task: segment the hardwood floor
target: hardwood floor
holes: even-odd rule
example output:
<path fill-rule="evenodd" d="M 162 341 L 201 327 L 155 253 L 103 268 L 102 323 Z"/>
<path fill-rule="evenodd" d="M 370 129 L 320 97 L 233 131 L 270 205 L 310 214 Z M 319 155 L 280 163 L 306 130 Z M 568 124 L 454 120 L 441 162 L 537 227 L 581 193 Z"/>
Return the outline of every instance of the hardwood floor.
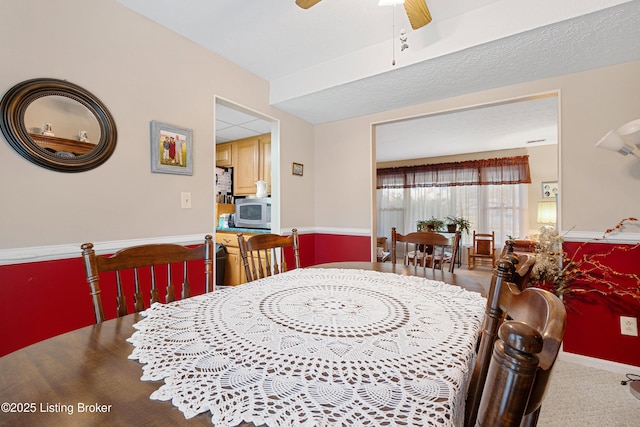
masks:
<path fill-rule="evenodd" d="M 487 290 L 488 290 L 490 283 L 491 278 L 493 271 L 490 266 L 481 266 L 477 267 L 472 270 L 468 269 L 466 264 L 463 264 L 459 267 L 455 267 L 454 274 L 460 275 L 473 278 L 479 281 L 484 284 Z"/>

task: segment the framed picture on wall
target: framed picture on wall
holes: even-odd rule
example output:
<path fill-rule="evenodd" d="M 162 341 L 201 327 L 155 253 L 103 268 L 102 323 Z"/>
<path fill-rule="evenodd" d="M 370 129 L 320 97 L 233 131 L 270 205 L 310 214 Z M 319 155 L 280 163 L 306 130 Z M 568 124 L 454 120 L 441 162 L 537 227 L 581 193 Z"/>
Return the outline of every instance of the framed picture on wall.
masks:
<path fill-rule="evenodd" d="M 185 175 L 193 175 L 193 152 L 192 130 L 168 124 L 155 121 L 151 121 L 151 171 L 154 173 L 163 173 Z"/>
<path fill-rule="evenodd" d="M 557 181 L 555 182 L 542 182 L 542 198 L 545 199 L 555 199 L 558 193 L 558 183 Z"/>
<path fill-rule="evenodd" d="M 295 163 L 292 163 L 292 174 L 294 175 L 303 176 L 303 164 L 297 163 L 293 162 Z"/>

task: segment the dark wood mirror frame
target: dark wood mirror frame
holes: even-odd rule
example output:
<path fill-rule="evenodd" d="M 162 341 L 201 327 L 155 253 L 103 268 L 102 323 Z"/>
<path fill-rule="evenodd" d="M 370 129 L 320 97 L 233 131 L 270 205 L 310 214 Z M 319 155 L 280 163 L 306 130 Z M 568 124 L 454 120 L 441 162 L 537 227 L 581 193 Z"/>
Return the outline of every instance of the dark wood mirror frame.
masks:
<path fill-rule="evenodd" d="M 61 172 L 83 172 L 94 168 L 105 162 L 112 154 L 116 146 L 117 132 L 114 120 L 105 106 L 91 93 L 79 86 L 63 80 L 44 78 L 38 78 L 22 82 L 9 89 L 0 102 L 0 127 L 4 136 L 13 149 L 24 158 L 35 164 L 48 169 Z M 25 111 L 32 102 L 42 97 L 52 95 L 66 97 L 78 102 L 88 109 L 96 118 L 100 127 L 100 137 L 94 148 L 77 151 L 75 156 L 64 156 L 42 148 L 43 143 L 39 137 L 37 142 L 29 133 L 25 124 Z M 80 142 L 55 138 L 58 144 L 75 144 L 82 146 Z"/>

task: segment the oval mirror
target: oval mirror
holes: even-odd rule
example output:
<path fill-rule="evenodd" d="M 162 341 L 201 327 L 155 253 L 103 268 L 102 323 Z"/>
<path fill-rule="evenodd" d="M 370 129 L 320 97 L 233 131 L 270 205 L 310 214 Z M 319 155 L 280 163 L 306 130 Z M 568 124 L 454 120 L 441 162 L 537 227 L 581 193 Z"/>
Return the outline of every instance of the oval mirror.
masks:
<path fill-rule="evenodd" d="M 0 101 L 0 127 L 8 142 L 17 153 L 34 164 L 53 170 L 63 172 L 80 172 L 90 170 L 104 163 L 112 154 L 116 145 L 117 133 L 114 121 L 106 107 L 93 95 L 81 87 L 63 80 L 39 78 L 25 81 L 11 88 Z"/>

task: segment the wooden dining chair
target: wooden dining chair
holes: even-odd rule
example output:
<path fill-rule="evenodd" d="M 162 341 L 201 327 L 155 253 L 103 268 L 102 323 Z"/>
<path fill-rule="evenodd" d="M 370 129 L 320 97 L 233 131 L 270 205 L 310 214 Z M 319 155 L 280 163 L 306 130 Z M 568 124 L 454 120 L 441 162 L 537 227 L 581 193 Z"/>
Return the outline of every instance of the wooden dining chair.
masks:
<path fill-rule="evenodd" d="M 453 237 L 448 239 L 452 240 L 450 256 L 446 257 L 444 261 L 450 263 L 448 271 L 451 273 L 453 273 L 455 269 L 455 265 L 458 260 L 460 243 L 461 237 L 461 231 L 456 231 Z"/>
<path fill-rule="evenodd" d="M 154 303 L 160 301 L 159 294 L 162 289 L 165 293 L 165 302 L 173 302 L 176 298 L 176 290 L 172 269 L 182 269 L 181 299 L 191 297 L 191 283 L 189 279 L 188 263 L 191 261 L 204 260 L 205 292 L 215 291 L 213 271 L 213 241 L 211 235 L 207 235 L 203 244 L 193 247 L 176 244 L 151 244 L 134 246 L 122 249 L 111 255 L 96 255 L 93 243 L 86 243 L 81 246 L 86 276 L 94 308 L 96 323 L 102 323 L 105 319 L 101 295 L 100 278 L 107 272 L 115 272 L 115 285 L 117 293 L 117 317 L 128 315 L 128 305 L 125 295 L 131 290 L 134 299 L 133 308 L 138 313 Z M 157 272 L 161 269 L 166 269 L 166 280 L 159 280 Z"/>
<path fill-rule="evenodd" d="M 395 227 L 392 228 L 391 256 L 391 260 L 394 265 L 397 261 L 398 251 L 398 243 L 404 243 L 404 245 L 400 245 L 404 251 L 403 259 L 404 265 L 428 267 L 443 270 L 445 262 L 450 264 L 448 271 L 453 272 L 455 268 L 455 263 L 461 232 L 456 232 L 454 236 L 450 238 L 438 233 L 421 231 L 403 235 L 397 232 Z M 451 252 L 447 253 L 446 248 L 451 248 Z"/>
<path fill-rule="evenodd" d="M 529 254 L 536 253 L 536 242 L 532 240 L 524 239 L 508 239 L 501 253 L 500 258 L 504 258 L 507 250 L 510 249 L 511 252 L 518 254 L 526 253 Z"/>
<path fill-rule="evenodd" d="M 523 290 L 528 286 L 529 279 L 536 261 L 535 252 L 528 251 L 531 249 L 531 245 L 527 244 L 518 247 L 518 242 L 524 242 L 516 240 L 510 239 L 505 242 L 501 257 L 502 258 L 507 258 L 511 260 L 514 265 L 515 271 L 509 281 L 517 285 L 518 289 Z M 515 251 L 524 247 L 527 251 Z"/>
<path fill-rule="evenodd" d="M 381 248 L 385 253 L 387 250 L 387 237 L 377 237 L 376 240 L 376 247 L 379 248 Z"/>
<path fill-rule="evenodd" d="M 288 270 L 285 254 L 285 248 L 292 248 L 295 268 L 300 268 L 298 234 L 297 229 L 293 228 L 290 236 L 283 236 L 275 234 L 258 234 L 247 239 L 245 239 L 242 233 L 238 233 L 238 242 L 242 261 L 246 274 L 247 282 L 270 276 L 284 272 Z"/>
<path fill-rule="evenodd" d="M 520 291 L 515 284 L 508 282 L 515 270 L 514 264 L 507 258 L 498 261 L 498 266 L 494 271 L 488 296 L 484 322 L 475 365 L 473 370 L 466 403 L 465 426 L 535 426 L 550 374 L 558 354 L 566 326 L 566 313 L 563 302 L 550 292 L 536 288 L 530 288 Z"/>
<path fill-rule="evenodd" d="M 468 252 L 468 269 L 470 270 L 475 268 L 479 262 L 487 260 L 491 262 L 491 267 L 494 268 L 496 260 L 495 237 L 495 232 L 487 233 L 477 233 L 474 229 L 473 236 L 473 243 L 472 247 L 467 248 Z"/>

